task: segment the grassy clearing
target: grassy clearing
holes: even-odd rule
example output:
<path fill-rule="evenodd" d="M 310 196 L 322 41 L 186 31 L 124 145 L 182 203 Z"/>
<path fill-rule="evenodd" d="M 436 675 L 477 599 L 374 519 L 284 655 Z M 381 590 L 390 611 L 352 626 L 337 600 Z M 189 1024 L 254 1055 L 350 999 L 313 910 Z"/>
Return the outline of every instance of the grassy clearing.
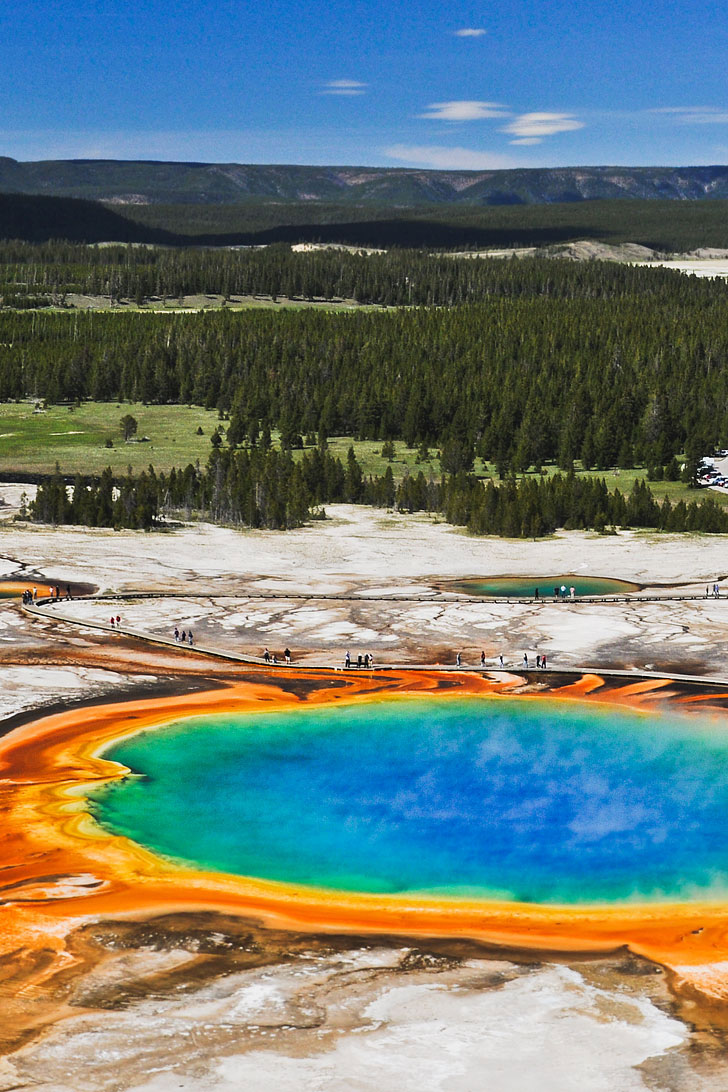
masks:
<path fill-rule="evenodd" d="M 173 466 L 184 466 L 199 459 L 204 465 L 210 452 L 210 437 L 219 422 L 217 412 L 189 406 L 146 406 L 141 404 L 85 403 L 74 409 L 64 406 L 51 406 L 39 413 L 34 412 L 34 402 L 0 404 L 0 470 L 6 475 L 14 471 L 29 473 L 51 473 L 57 462 L 64 473 L 99 473 L 107 466 L 123 474 L 130 465 L 135 472 L 144 470 L 151 464 L 158 470 L 168 470 Z M 137 440 L 148 436 L 149 442 L 124 442 L 119 420 L 128 413 L 138 420 Z M 109 449 L 104 445 L 110 439 L 114 446 Z M 204 435 L 196 434 L 201 426 Z"/>
<path fill-rule="evenodd" d="M 34 402 L 0 404 L 0 473 L 52 473 L 57 462 L 64 473 L 99 473 L 108 465 L 117 473 L 125 473 L 130 465 L 135 473 L 153 465 L 158 472 L 200 461 L 203 466 L 210 453 L 210 436 L 220 423 L 217 412 L 183 405 L 162 406 L 124 403 L 84 403 L 78 407 L 50 406 L 41 413 L 34 412 Z M 441 471 L 437 448 L 430 449 L 430 459 L 418 460 L 418 451 L 396 440 L 392 462 L 381 455 L 383 441 L 355 441 L 350 437 L 330 437 L 329 451 L 344 461 L 351 445 L 366 477 L 382 475 L 390 465 L 396 483 L 408 473 L 415 476 L 419 471 L 438 480 Z M 728 506 L 728 495 L 714 491 L 692 490 L 680 482 L 649 482 L 651 490 L 658 499 L 669 497 L 673 504 L 681 499 L 690 501 L 707 495 Z M 586 472 L 577 468 L 578 474 L 605 479 L 610 490 L 617 488 L 628 494 L 637 478 L 646 478 L 646 468 Z M 119 420 L 128 413 L 139 421 L 136 442 L 124 443 Z M 493 464 L 476 459 L 475 474 L 499 480 Z M 543 469 L 550 476 L 558 472 L 558 468 L 550 464 Z M 303 452 L 293 451 L 294 457 L 300 457 Z M 115 446 L 105 447 L 108 439 Z"/>

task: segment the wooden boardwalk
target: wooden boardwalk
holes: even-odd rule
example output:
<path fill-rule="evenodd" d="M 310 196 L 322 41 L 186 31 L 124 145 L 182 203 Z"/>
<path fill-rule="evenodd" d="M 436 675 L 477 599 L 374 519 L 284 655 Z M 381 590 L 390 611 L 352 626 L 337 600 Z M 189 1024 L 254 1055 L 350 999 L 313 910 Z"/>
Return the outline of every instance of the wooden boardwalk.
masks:
<path fill-rule="evenodd" d="M 185 654 L 200 654 L 215 660 L 231 662 L 278 671 L 300 670 L 317 672 L 373 675 L 398 671 L 480 674 L 490 676 L 494 674 L 520 675 L 524 677 L 557 675 L 579 677 L 588 674 L 635 680 L 646 678 L 669 680 L 728 688 L 728 677 L 721 677 L 610 668 L 603 665 L 586 665 L 574 667 L 550 666 L 544 669 L 516 664 L 495 665 L 397 664 L 378 664 L 370 668 L 345 667 L 343 660 L 319 663 L 291 664 L 266 662 L 262 657 L 203 644 L 183 644 L 175 639 L 122 625 L 112 625 L 108 622 L 76 618 L 60 609 L 67 600 L 44 598 L 30 604 L 22 604 L 22 608 L 28 615 L 77 627 L 135 639 Z M 396 602 L 539 603 L 547 606 L 550 600 L 492 599 L 436 596 L 422 597 L 382 596 L 372 597 L 325 595 L 293 595 L 176 593 L 130 592 L 115 594 L 111 593 L 83 597 L 84 602 L 108 603 L 152 599 L 192 598 L 197 599 L 261 599 Z M 577 607 L 580 603 L 605 602 L 619 603 L 644 602 L 705 601 L 705 596 L 669 596 L 651 597 L 630 595 L 617 597 L 594 597 L 551 601 L 552 605 Z"/>

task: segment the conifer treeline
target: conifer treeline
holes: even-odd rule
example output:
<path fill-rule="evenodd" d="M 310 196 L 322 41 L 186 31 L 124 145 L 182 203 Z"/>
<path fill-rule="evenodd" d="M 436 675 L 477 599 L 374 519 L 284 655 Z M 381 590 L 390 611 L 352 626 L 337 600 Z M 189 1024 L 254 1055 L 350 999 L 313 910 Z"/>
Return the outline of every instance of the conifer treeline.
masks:
<path fill-rule="evenodd" d="M 95 527 L 110 527 L 150 530 L 158 520 L 159 508 L 159 485 L 153 468 L 137 477 L 130 475 L 115 481 L 111 469 L 107 467 L 99 477 L 90 481 L 77 474 L 70 493 L 60 471 L 40 482 L 34 502 L 29 505 L 28 514 L 32 521 L 56 524 L 71 524 Z"/>
<path fill-rule="evenodd" d="M 237 250 L 224 248 L 168 248 L 114 245 L 101 248 L 63 242 L 36 245 L 17 241 L 0 243 L 0 295 L 7 305 L 20 306 L 24 293 L 38 302 L 41 292 L 51 293 L 58 300 L 69 292 L 106 296 L 143 303 L 146 299 L 210 293 L 231 296 L 261 295 L 307 299 L 351 299 L 363 303 L 398 306 L 450 306 L 481 300 L 493 295 L 518 297 L 540 295 L 552 298 L 610 298 L 624 294 L 662 298 L 666 291 L 679 297 L 686 278 L 672 270 L 619 265 L 606 262 L 570 263 L 552 259 L 484 260 L 432 255 L 422 251 L 398 249 L 366 255 L 339 250 L 295 252 L 285 245 Z M 709 285 L 704 281 L 690 287 L 687 294 L 705 299 L 728 295 L 725 285 Z"/>
<path fill-rule="evenodd" d="M 603 479 L 577 477 L 574 473 L 521 480 L 483 481 L 465 472 L 427 479 L 422 471 L 395 484 L 390 466 L 382 476 L 365 478 L 352 448 L 345 464 L 320 445 L 295 461 L 291 453 L 271 448 L 214 449 L 204 471 L 190 464 L 183 470 L 173 469 L 169 475 L 156 475 L 152 468 L 137 478 L 130 475 L 114 483 L 110 468 L 90 484 L 77 476 L 70 496 L 60 472 L 40 484 L 29 518 L 41 522 L 149 529 L 161 525 L 160 514 L 180 512 L 225 524 L 283 530 L 303 525 L 326 502 L 360 503 L 412 512 L 442 512 L 450 523 L 467 527 L 474 534 L 537 538 L 561 528 L 605 530 L 608 526 L 716 533 L 728 533 L 728 512 L 712 500 L 658 504 L 644 480 L 638 480 L 627 497 L 617 489 L 610 492 Z"/>
<path fill-rule="evenodd" d="M 198 404 L 231 412 L 227 439 L 234 445 L 257 435 L 262 428 L 279 429 L 286 444 L 308 433 L 433 444 L 461 454 L 447 470 L 468 469 L 474 452 L 497 463 L 501 474 L 554 460 L 565 470 L 578 458 L 588 467 L 666 466 L 672 456 L 686 451 L 693 459 L 728 440 L 728 312 L 725 287 L 687 278 L 656 279 L 652 296 L 628 293 L 630 271 L 611 270 L 625 291 L 597 299 L 590 294 L 589 267 L 559 266 L 570 275 L 573 298 L 548 298 L 550 279 L 534 281 L 533 294 L 516 298 L 495 296 L 479 304 L 459 307 L 337 314 L 307 311 L 272 314 L 262 311 L 189 315 L 0 312 L 0 401 L 32 396 L 53 401 L 84 399 Z M 505 263 L 499 269 L 521 268 L 521 263 Z"/>

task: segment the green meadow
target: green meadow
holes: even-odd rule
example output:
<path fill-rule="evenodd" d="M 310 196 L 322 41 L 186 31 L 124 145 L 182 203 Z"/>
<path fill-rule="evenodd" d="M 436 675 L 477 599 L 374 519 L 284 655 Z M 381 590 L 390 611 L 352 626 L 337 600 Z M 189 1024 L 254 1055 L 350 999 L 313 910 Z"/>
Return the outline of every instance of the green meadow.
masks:
<path fill-rule="evenodd" d="M 210 437 L 218 424 L 218 413 L 198 407 L 86 402 L 77 407 L 52 406 L 37 412 L 33 402 L 0 404 L 0 472 L 52 473 L 57 463 L 64 473 L 96 474 L 109 465 L 116 472 L 125 473 L 130 466 L 134 472 L 145 470 L 151 464 L 160 472 L 198 460 L 204 464 L 210 452 Z M 120 424 L 121 418 L 129 413 L 138 421 L 138 431 L 134 440 L 125 443 Z"/>
<path fill-rule="evenodd" d="M 146 470 L 150 464 L 159 472 L 197 462 L 204 466 L 210 453 L 210 438 L 217 427 L 226 428 L 216 411 L 194 406 L 85 402 L 78 405 L 51 405 L 39 410 L 34 402 L 0 404 L 0 472 L 6 477 L 13 473 L 52 473 L 57 463 L 64 474 L 98 474 L 108 465 L 117 474 Z M 429 448 L 429 457 L 423 459 L 416 448 L 408 448 L 403 441 L 394 441 L 394 455 L 391 459 L 382 454 L 383 440 L 363 441 L 343 436 L 329 438 L 329 451 L 344 462 L 351 445 L 365 476 L 380 476 L 390 466 L 396 483 L 408 474 L 439 478 L 441 471 L 437 447 Z M 709 495 L 722 504 L 728 504 L 728 494 L 691 490 L 682 482 L 657 481 L 648 483 L 656 498 L 670 497 L 671 502 L 693 500 L 702 495 Z M 628 493 L 637 479 L 646 477 L 646 468 L 584 471 L 576 464 L 578 474 L 606 479 L 608 488 Z M 138 421 L 137 435 L 125 443 L 120 422 L 129 413 Z M 495 465 L 476 458 L 474 470 L 478 476 L 498 478 Z M 549 476 L 559 472 L 555 465 L 547 465 L 542 469 Z M 278 433 L 273 431 L 273 442 L 278 443 Z M 294 457 L 300 457 L 301 451 L 293 451 Z"/>

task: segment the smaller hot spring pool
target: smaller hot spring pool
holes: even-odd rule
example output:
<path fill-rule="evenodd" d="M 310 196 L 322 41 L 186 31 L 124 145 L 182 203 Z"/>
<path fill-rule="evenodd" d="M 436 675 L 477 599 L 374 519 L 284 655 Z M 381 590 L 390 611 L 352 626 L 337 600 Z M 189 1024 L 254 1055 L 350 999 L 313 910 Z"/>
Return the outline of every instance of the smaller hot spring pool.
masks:
<path fill-rule="evenodd" d="M 571 587 L 574 587 L 576 596 L 620 595 L 640 591 L 640 584 L 609 578 L 585 576 L 567 574 L 563 575 L 529 576 L 505 576 L 457 581 L 449 585 L 449 590 L 476 596 L 506 598 L 514 597 L 533 598 L 538 594 L 539 599 L 553 599 L 555 594 L 562 595 L 561 589 L 565 588 L 565 596 L 569 596 Z"/>

